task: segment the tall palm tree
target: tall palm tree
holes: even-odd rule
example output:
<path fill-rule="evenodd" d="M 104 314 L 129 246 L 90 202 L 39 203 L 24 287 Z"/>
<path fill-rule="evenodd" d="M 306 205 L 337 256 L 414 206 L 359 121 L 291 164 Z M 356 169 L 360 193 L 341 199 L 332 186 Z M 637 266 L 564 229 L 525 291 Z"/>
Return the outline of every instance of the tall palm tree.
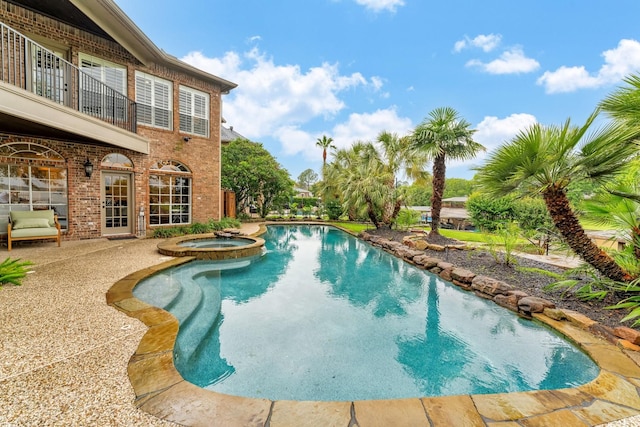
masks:
<path fill-rule="evenodd" d="M 598 115 L 596 110 L 581 127 L 572 126 L 569 119 L 562 126 L 544 126 L 536 124 L 523 131 L 492 154 L 474 179 L 484 191 L 491 195 L 501 196 L 516 191 L 530 195 L 541 195 L 556 227 L 572 250 L 606 277 L 616 281 L 630 281 L 632 277 L 590 239 L 580 224 L 567 196 L 567 188 L 571 182 L 590 181 L 599 184 L 607 183 L 620 172 L 621 168 L 638 150 L 633 141 L 639 132 L 612 122 L 596 131 L 588 131 Z"/>
<path fill-rule="evenodd" d="M 336 148 L 334 147 L 336 146 L 332 145 L 333 139 L 324 135 L 323 134 L 322 138 L 318 138 L 316 142 L 316 146 L 318 146 L 322 148 L 323 152 L 323 166 L 326 165 L 327 151 L 330 148 Z"/>
<path fill-rule="evenodd" d="M 424 121 L 414 130 L 412 137 L 414 146 L 417 150 L 427 154 L 433 162 L 431 210 L 432 221 L 430 235 L 439 235 L 440 218 L 446 175 L 446 160 L 466 160 L 474 158 L 479 152 L 486 150 L 483 146 L 472 139 L 475 130 L 471 129 L 471 124 L 460 117 L 455 109 L 449 107 L 435 108 Z"/>

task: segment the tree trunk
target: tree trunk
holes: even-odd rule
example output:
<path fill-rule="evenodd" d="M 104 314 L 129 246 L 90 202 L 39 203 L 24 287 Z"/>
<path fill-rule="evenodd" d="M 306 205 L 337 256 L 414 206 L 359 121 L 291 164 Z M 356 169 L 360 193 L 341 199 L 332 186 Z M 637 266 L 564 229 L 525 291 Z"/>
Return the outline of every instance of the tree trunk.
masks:
<path fill-rule="evenodd" d="M 371 200 L 368 196 L 365 196 L 365 201 L 367 205 L 367 213 L 370 219 L 376 228 L 376 229 L 381 228 L 382 224 L 378 219 L 376 215 L 374 210 L 374 206 Z"/>
<path fill-rule="evenodd" d="M 619 266 L 607 253 L 602 250 L 589 238 L 580 224 L 571 207 L 565 192 L 563 189 L 552 186 L 546 189 L 543 193 L 543 197 L 552 219 L 556 227 L 562 235 L 569 246 L 576 254 L 606 277 L 612 280 L 622 282 L 628 282 L 634 278 L 631 275 Z"/>
<path fill-rule="evenodd" d="M 640 260 L 640 228 L 636 227 L 633 227 L 632 231 L 631 244 L 633 245 L 633 249 L 635 257 L 635 258 Z"/>
<path fill-rule="evenodd" d="M 390 228 L 392 227 L 394 221 L 397 217 L 403 203 L 399 200 L 396 200 L 394 204 L 384 207 L 384 212 L 391 211 L 388 213 L 384 213 L 381 220 L 384 224 Z"/>
<path fill-rule="evenodd" d="M 432 187 L 433 193 L 431 199 L 431 228 L 430 235 L 439 235 L 439 228 L 443 194 L 444 190 L 446 173 L 445 154 L 441 153 L 434 159 L 433 170 Z"/>

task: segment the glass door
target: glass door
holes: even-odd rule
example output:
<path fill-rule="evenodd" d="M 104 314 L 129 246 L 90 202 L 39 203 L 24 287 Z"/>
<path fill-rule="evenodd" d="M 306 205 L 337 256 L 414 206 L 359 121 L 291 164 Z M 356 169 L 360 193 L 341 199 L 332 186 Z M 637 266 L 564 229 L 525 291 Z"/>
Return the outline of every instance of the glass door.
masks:
<path fill-rule="evenodd" d="M 118 172 L 102 172 L 102 188 L 101 195 L 102 217 L 102 235 L 132 234 L 133 230 L 132 217 L 132 203 L 131 174 Z"/>

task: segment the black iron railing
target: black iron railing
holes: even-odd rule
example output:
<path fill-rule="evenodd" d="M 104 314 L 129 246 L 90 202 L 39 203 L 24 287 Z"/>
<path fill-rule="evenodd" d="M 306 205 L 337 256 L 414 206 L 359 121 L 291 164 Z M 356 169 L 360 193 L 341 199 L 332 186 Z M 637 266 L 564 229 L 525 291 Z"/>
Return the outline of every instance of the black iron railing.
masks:
<path fill-rule="evenodd" d="M 19 87 L 23 89 L 131 132 L 136 133 L 136 103 L 122 94 L 45 48 L 4 24 L 0 22 L 0 81 Z"/>

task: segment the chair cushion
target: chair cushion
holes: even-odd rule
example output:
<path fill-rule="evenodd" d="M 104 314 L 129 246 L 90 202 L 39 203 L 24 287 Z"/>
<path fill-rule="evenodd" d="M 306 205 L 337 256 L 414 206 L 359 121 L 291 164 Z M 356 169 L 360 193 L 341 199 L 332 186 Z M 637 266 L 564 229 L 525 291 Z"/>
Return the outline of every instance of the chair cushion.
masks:
<path fill-rule="evenodd" d="M 47 210 L 23 211 L 13 211 L 9 212 L 12 225 L 12 228 L 15 228 L 15 222 L 24 219 L 42 218 L 46 218 L 49 222 L 49 226 L 55 227 L 54 212 L 51 208 Z"/>
<path fill-rule="evenodd" d="M 11 237 L 12 235 L 12 239 L 31 238 L 41 238 L 46 236 L 50 236 L 53 238 L 58 238 L 58 232 L 57 228 L 51 227 L 47 228 L 27 228 L 15 230 L 12 230 Z"/>
<path fill-rule="evenodd" d="M 36 228 L 49 228 L 50 226 L 49 220 L 46 218 L 23 218 L 21 219 L 17 219 L 12 225 L 12 229 L 17 230 L 17 229 Z"/>

